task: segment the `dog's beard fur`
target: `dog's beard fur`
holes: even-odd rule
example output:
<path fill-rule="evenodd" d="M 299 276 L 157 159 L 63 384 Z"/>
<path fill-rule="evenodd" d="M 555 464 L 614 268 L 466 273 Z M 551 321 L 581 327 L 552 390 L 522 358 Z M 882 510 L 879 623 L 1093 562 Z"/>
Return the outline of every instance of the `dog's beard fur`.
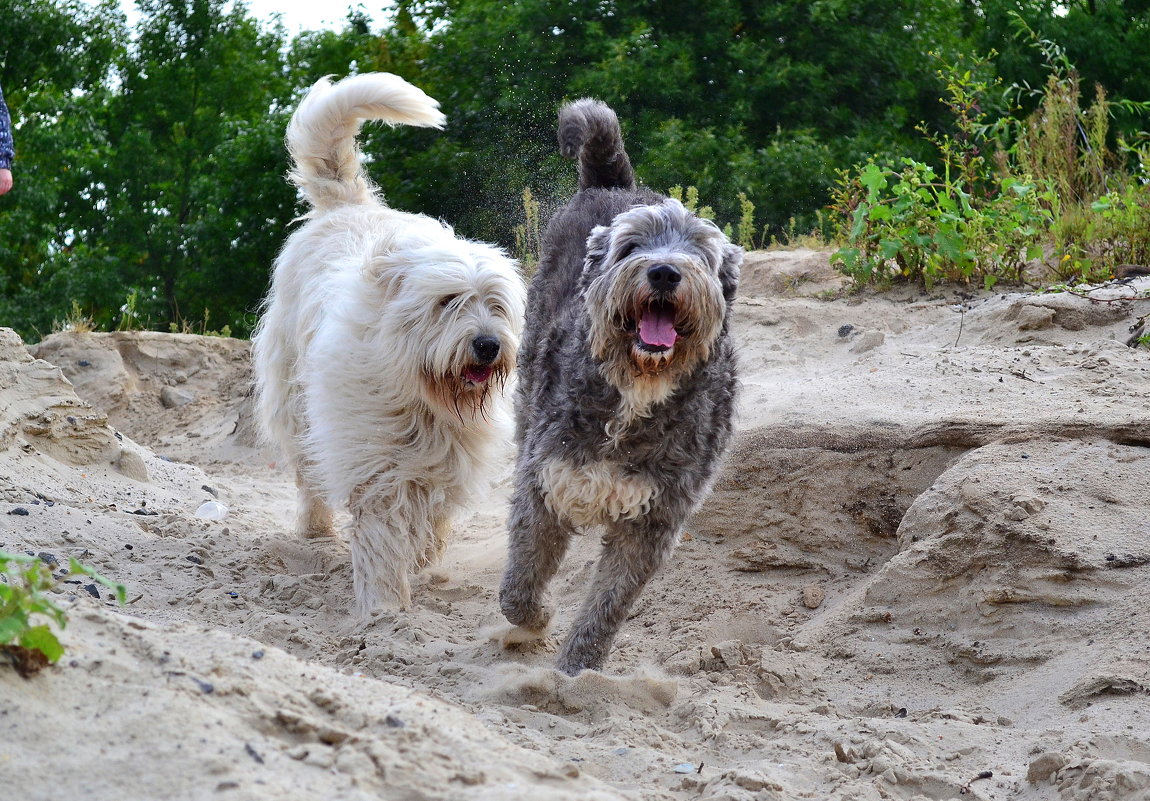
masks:
<path fill-rule="evenodd" d="M 468 419 L 479 417 L 490 423 L 490 394 L 493 390 L 498 393 L 503 392 L 507 375 L 507 368 L 500 368 L 497 372 L 493 371 L 488 379 L 479 384 L 467 378 L 454 375 L 439 376 L 425 375 L 424 380 L 425 395 L 429 404 L 454 412 L 460 423 L 466 423 Z"/>
<path fill-rule="evenodd" d="M 589 239 L 585 273 L 590 279 L 585 288 L 584 304 L 590 317 L 590 351 L 601 362 L 602 376 L 620 390 L 625 408 L 625 417 L 644 416 L 651 406 L 668 397 L 679 380 L 707 360 L 723 326 L 726 305 L 719 273 L 730 246 L 715 225 L 688 212 L 679 202 L 671 200 L 658 205 L 640 206 L 618 215 L 609 227 L 596 227 Z M 667 264 L 677 269 L 682 279 L 672 291 L 656 292 L 648 279 L 648 270 L 656 264 Z M 663 343 L 655 344 L 644 342 L 643 321 L 661 318 Z M 673 342 L 667 343 L 667 326 L 673 323 Z"/>

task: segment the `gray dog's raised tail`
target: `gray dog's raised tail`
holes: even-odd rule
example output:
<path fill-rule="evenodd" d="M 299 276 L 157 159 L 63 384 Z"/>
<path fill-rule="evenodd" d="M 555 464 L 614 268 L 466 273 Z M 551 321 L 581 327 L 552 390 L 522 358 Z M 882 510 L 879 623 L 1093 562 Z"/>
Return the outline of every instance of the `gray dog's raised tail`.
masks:
<path fill-rule="evenodd" d="M 624 147 L 620 126 L 615 112 L 603 102 L 588 97 L 565 105 L 560 111 L 558 136 L 561 154 L 569 158 L 577 158 L 579 163 L 580 189 L 595 188 L 608 188 L 635 189 L 634 172 Z"/>

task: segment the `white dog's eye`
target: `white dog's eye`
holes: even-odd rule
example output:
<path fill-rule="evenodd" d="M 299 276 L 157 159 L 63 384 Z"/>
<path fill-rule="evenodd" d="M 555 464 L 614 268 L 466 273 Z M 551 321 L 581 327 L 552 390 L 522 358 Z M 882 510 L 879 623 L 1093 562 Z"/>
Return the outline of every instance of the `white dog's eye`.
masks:
<path fill-rule="evenodd" d="M 440 301 L 440 306 L 445 308 L 454 303 L 459 297 L 458 293 L 452 295 L 444 296 Z"/>

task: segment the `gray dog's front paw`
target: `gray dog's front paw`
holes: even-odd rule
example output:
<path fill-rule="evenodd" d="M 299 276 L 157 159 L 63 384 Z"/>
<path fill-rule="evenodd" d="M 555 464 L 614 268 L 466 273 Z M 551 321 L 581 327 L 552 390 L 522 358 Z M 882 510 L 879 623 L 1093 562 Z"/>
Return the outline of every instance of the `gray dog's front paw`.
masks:
<path fill-rule="evenodd" d="M 609 645 L 595 642 L 584 642 L 577 636 L 573 636 L 565 642 L 558 657 L 556 667 L 562 672 L 570 676 L 574 676 L 584 670 L 600 670 L 604 661 Z"/>
<path fill-rule="evenodd" d="M 554 612 L 554 606 L 548 603 L 541 603 L 532 601 L 504 588 L 500 594 L 500 608 L 506 619 L 511 623 L 522 628 L 534 631 L 543 631 L 549 624 Z"/>

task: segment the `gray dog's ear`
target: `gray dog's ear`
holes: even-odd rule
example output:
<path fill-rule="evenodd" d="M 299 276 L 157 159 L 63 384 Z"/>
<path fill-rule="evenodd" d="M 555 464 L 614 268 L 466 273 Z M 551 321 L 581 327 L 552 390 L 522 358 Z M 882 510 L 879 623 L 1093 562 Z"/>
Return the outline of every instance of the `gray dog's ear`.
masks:
<path fill-rule="evenodd" d="M 728 244 L 723 246 L 723 259 L 718 274 L 724 297 L 727 303 L 732 302 L 736 295 L 740 273 L 740 266 L 744 257 L 744 249 L 736 245 Z"/>
<path fill-rule="evenodd" d="M 610 228 L 605 226 L 596 226 L 591 232 L 586 242 L 586 253 L 581 273 L 577 282 L 578 292 L 584 295 L 588 290 L 589 286 L 601 272 L 603 263 L 609 251 L 611 241 Z"/>
<path fill-rule="evenodd" d="M 611 228 L 607 226 L 595 226 L 588 237 L 586 245 L 587 251 L 584 266 L 585 273 L 590 268 L 599 266 L 606 257 L 610 249 L 611 239 Z"/>

